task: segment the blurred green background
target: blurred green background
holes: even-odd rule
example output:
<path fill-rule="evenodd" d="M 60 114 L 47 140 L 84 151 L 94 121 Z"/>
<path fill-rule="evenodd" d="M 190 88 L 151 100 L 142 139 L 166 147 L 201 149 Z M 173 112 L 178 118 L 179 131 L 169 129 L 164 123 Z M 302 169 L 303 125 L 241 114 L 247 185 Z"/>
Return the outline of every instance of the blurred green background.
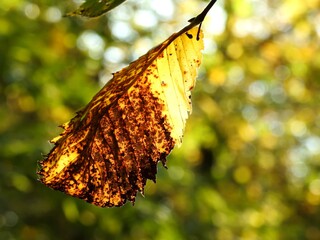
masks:
<path fill-rule="evenodd" d="M 120 69 L 185 25 L 189 19 L 201 12 L 207 2 L 198 0 L 129 0 L 106 16 L 91 20 L 83 18 L 65 18 L 61 15 L 76 8 L 72 1 L 35 0 L 2 0 L 0 6 L 0 239 L 44 240 L 55 239 L 173 239 L 261 240 L 280 239 L 315 240 L 320 239 L 320 14 L 320 0 L 282 0 L 219 0 L 203 24 L 206 39 L 203 63 L 193 95 L 193 112 L 188 121 L 182 146 L 174 150 L 168 160 L 168 171 L 159 165 L 157 184 L 148 181 L 144 197 L 138 196 L 134 207 L 129 203 L 121 208 L 101 209 L 43 186 L 36 178 L 37 163 L 52 147 L 48 141 L 62 131 L 57 126 L 69 120 L 77 110 L 84 106 L 110 77 L 111 73 Z"/>

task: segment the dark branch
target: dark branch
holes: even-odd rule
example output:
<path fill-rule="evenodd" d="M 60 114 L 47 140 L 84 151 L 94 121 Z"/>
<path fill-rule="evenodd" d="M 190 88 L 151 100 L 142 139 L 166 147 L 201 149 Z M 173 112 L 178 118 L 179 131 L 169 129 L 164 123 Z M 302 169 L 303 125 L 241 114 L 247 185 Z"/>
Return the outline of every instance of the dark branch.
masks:
<path fill-rule="evenodd" d="M 199 36 L 202 23 L 204 20 L 207 14 L 212 7 L 216 2 L 218 0 L 211 0 L 204 10 L 197 16 L 189 20 L 190 24 L 188 25 L 179 32 L 178 35 L 179 35 L 186 32 L 196 26 L 199 25 L 199 28 L 197 34 L 197 40 L 199 40 Z"/>

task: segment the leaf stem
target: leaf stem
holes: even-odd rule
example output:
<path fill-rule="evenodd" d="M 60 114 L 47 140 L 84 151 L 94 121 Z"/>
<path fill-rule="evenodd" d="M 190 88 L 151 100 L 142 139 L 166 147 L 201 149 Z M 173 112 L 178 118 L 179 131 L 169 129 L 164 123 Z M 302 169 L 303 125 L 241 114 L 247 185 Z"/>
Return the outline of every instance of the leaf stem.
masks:
<path fill-rule="evenodd" d="M 211 0 L 204 10 L 196 17 L 191 21 L 190 25 L 195 26 L 202 23 L 204 20 L 207 14 L 212 7 L 215 3 L 218 0 Z"/>
<path fill-rule="evenodd" d="M 189 20 L 190 24 L 185 27 L 180 31 L 179 30 L 178 35 L 182 34 L 186 32 L 196 26 L 199 25 L 199 28 L 197 34 L 197 40 L 199 40 L 199 36 L 202 23 L 204 20 L 207 14 L 212 7 L 216 2 L 218 0 L 211 0 L 204 10 L 197 16 Z"/>

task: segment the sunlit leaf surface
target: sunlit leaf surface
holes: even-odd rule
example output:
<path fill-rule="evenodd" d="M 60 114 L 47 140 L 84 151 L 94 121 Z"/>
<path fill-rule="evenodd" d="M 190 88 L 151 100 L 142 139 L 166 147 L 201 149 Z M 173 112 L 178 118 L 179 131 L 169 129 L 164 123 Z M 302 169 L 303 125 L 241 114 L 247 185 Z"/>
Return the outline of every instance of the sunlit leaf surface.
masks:
<path fill-rule="evenodd" d="M 203 46 L 202 35 L 200 40 L 196 39 L 198 28 L 194 28 L 189 33 L 175 34 L 121 71 L 115 73 L 113 77 L 83 110 L 79 111 L 71 121 L 63 125 L 64 131 L 61 135 L 52 140 L 55 146 L 45 160 L 41 161 L 40 180 L 48 186 L 102 207 L 121 206 L 128 200 L 134 202 L 137 191 L 142 192 L 148 178 L 154 181 L 157 170 L 157 164 L 160 160 L 165 166 L 166 157 L 174 146 L 181 143 L 186 120 L 191 110 L 191 91 L 194 87 L 198 68 L 201 60 Z"/>

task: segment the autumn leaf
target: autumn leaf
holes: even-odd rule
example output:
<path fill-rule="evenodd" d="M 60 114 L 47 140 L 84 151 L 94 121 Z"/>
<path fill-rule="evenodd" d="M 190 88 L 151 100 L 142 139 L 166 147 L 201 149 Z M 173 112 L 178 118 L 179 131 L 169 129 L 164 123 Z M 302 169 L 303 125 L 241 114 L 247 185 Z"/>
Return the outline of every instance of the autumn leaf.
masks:
<path fill-rule="evenodd" d="M 78 15 L 88 17 L 97 17 L 111 10 L 119 5 L 125 1 L 126 0 L 86 0 L 79 8 L 74 11 L 67 14 L 67 16 L 74 16 Z"/>
<path fill-rule="evenodd" d="M 62 134 L 52 140 L 55 145 L 45 159 L 40 162 L 41 168 L 39 172 L 41 182 L 48 186 L 101 207 L 122 206 L 127 200 L 134 202 L 137 191 L 142 193 L 147 179 L 156 180 L 157 164 L 160 160 L 165 165 L 166 157 L 175 146 L 181 143 L 186 120 L 191 110 L 191 91 L 194 87 L 198 69 L 202 56 L 201 52 L 203 48 L 202 33 L 197 41 L 198 28 L 196 26 L 187 33 L 181 32 L 174 34 L 161 44 L 154 48 L 124 69 L 114 74 L 112 79 L 94 96 L 90 103 L 69 122 L 62 126 L 64 130 Z"/>

